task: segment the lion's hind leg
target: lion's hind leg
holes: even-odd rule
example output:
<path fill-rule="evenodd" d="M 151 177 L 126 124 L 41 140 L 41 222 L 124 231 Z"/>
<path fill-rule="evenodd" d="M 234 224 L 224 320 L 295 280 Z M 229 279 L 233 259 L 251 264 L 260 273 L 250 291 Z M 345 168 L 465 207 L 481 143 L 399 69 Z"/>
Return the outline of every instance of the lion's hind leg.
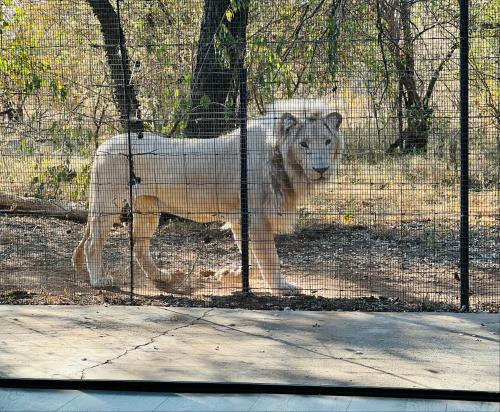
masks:
<path fill-rule="evenodd" d="M 74 251 L 72 257 L 72 263 L 74 270 L 78 273 L 83 273 L 85 268 L 85 256 L 84 247 L 86 242 L 90 236 L 90 226 L 91 225 L 87 224 L 85 230 L 84 235 L 82 239 Z"/>
<path fill-rule="evenodd" d="M 150 253 L 150 245 L 151 239 L 155 232 L 159 224 L 160 214 L 158 206 L 158 198 L 151 196 L 141 196 L 136 199 L 134 207 L 133 225 L 134 255 L 138 263 L 146 276 L 156 281 L 170 281 L 169 277 L 166 272 L 157 267 Z"/>
<path fill-rule="evenodd" d="M 111 286 L 113 282 L 112 276 L 103 274 L 102 256 L 105 242 L 113 225 L 119 214 L 107 214 L 103 213 L 89 218 L 88 227 L 89 235 L 85 242 L 83 239 L 84 245 L 84 249 L 87 266 L 90 278 L 90 282 L 93 287 L 104 287 Z"/>

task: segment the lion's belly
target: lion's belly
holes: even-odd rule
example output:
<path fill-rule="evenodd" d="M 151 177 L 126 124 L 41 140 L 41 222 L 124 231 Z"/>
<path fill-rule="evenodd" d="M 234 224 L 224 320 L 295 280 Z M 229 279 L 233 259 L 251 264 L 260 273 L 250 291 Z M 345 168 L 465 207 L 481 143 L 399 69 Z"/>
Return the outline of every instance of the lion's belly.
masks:
<path fill-rule="evenodd" d="M 169 175 L 164 171 L 163 175 L 151 178 L 152 175 L 142 174 L 149 177 L 141 177 L 140 182 L 133 187 L 134 197 L 145 196 L 156 197 L 159 202 L 158 206 L 161 211 L 199 222 L 208 222 L 220 220 L 228 222 L 227 215 L 237 215 L 239 210 L 239 187 L 231 182 L 214 182 L 215 179 L 209 178 L 198 180 L 177 174 Z"/>

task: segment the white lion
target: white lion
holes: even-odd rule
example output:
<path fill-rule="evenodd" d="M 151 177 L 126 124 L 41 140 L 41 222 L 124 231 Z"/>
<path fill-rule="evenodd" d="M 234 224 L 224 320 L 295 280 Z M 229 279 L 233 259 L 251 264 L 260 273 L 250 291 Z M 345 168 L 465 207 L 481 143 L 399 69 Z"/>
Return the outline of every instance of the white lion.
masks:
<path fill-rule="evenodd" d="M 248 121 L 248 175 L 250 255 L 252 268 L 258 270 L 270 289 L 292 294 L 299 289 L 281 274 L 274 238 L 276 234 L 289 231 L 294 226 L 297 207 L 318 187 L 324 187 L 334 173 L 344 147 L 343 137 L 339 129 L 342 119 L 340 114 L 332 111 L 323 100 L 292 99 L 275 102 L 262 117 Z M 134 133 L 131 138 L 134 172 L 138 182 L 132 188 L 134 253 L 137 261 L 147 276 L 159 281 L 170 281 L 170 275 L 156 266 L 150 254 L 150 241 L 158 225 L 161 212 L 166 212 L 199 222 L 224 221 L 231 229 L 239 248 L 241 239 L 240 212 L 240 129 L 214 139 L 187 139 L 167 138 L 146 132 L 141 140 Z M 103 275 L 102 260 L 103 246 L 114 223 L 118 221 L 123 205 L 129 201 L 129 188 L 130 174 L 128 158 L 129 149 L 127 135 L 118 135 L 104 142 L 97 150 L 91 174 L 88 221 L 84 236 L 73 254 L 73 265 L 77 271 L 82 271 L 85 260 L 92 287 L 104 287 L 112 284 L 112 277 Z"/>

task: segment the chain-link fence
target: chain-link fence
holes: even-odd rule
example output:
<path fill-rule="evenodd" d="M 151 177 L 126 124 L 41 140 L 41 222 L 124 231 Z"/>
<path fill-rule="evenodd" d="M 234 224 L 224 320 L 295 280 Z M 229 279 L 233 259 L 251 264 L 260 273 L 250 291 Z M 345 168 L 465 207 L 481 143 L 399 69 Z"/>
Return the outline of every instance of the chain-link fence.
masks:
<path fill-rule="evenodd" d="M 162 303 L 167 304 L 360 309 L 453 309 L 498 310 L 500 299 L 500 182 L 499 5 L 495 0 L 476 2 L 462 11 L 456 0 L 347 0 L 265 1 L 231 0 L 179 1 L 169 0 L 3 0 L 0 12 L 0 221 L 0 300 L 5 303 Z"/>

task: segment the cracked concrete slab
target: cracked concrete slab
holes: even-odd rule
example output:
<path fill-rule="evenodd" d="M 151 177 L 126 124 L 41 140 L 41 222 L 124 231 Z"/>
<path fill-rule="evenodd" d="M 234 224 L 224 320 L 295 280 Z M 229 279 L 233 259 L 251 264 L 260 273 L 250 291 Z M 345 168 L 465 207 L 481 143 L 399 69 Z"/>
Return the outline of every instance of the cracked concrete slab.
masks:
<path fill-rule="evenodd" d="M 4 377 L 94 379 L 142 379 L 188 381 L 204 381 L 355 385 L 485 390 L 500 391 L 499 360 L 499 314 L 315 312 L 231 310 L 227 309 L 103 306 L 0 306 L 0 375 Z"/>
<path fill-rule="evenodd" d="M 199 316 L 193 318 L 187 322 L 183 321 L 181 325 L 169 328 L 149 338 L 144 342 L 137 345 L 131 348 L 127 348 L 121 353 L 114 357 L 107 359 L 103 362 L 96 363 L 95 365 L 83 368 L 81 374 L 80 379 L 85 379 L 85 374 L 88 370 L 105 365 L 110 364 L 127 355 L 131 352 L 146 347 L 146 346 L 154 344 L 157 339 L 170 333 L 172 333 L 180 329 L 187 327 L 204 318 L 206 314 L 212 310 L 208 309 Z M 172 317 L 168 320 L 179 320 Z"/>

